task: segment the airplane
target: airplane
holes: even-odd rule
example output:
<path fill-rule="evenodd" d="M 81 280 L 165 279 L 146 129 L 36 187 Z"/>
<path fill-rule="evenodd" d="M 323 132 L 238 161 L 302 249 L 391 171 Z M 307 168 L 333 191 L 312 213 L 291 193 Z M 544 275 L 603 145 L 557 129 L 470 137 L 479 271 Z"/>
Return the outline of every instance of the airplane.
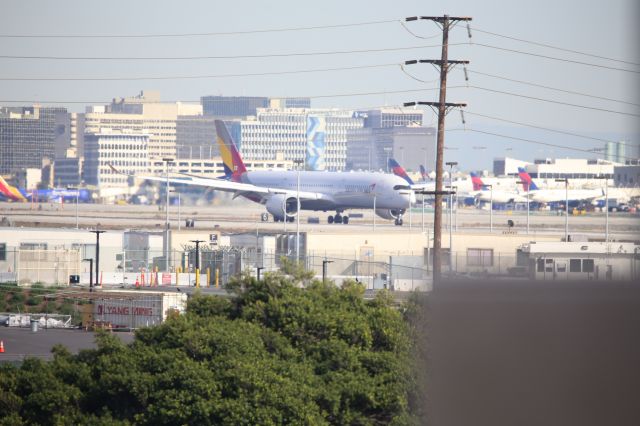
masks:
<path fill-rule="evenodd" d="M 37 190 L 27 190 L 23 188 L 17 188 L 9 184 L 0 175 L 0 192 L 3 196 L 12 201 L 25 202 L 35 200 L 50 201 L 54 201 L 62 199 L 66 200 L 75 201 L 77 194 L 79 202 L 89 202 L 91 199 L 91 195 L 89 191 L 85 189 L 80 189 L 78 193 L 73 189 L 57 188 Z"/>
<path fill-rule="evenodd" d="M 328 216 L 328 223 L 345 224 L 349 223 L 349 216 L 341 214 L 350 209 L 375 209 L 375 214 L 385 219 L 394 220 L 395 225 L 399 226 L 403 225 L 403 215 L 415 199 L 415 195 L 405 180 L 392 174 L 365 172 L 275 171 L 248 171 L 224 122 L 216 119 L 217 140 L 224 165 L 226 179 L 206 178 L 183 174 L 178 177 L 169 178 L 169 182 L 190 185 L 195 185 L 234 193 L 234 198 L 240 196 L 265 206 L 276 222 L 283 221 L 293 221 L 299 210 L 324 211 L 335 211 L 337 214 Z M 166 182 L 166 177 L 154 176 L 134 176 L 135 178 Z M 110 166 L 114 172 L 119 173 L 114 167 Z"/>
<path fill-rule="evenodd" d="M 527 199 L 516 192 L 502 190 L 493 188 L 493 190 L 487 188 L 489 188 L 476 173 L 472 172 L 470 174 L 473 187 L 473 191 L 468 194 L 474 196 L 479 201 L 490 202 L 502 204 L 520 202 L 526 202 Z"/>
<path fill-rule="evenodd" d="M 519 176 L 523 184 L 524 191 L 527 191 L 530 201 L 547 204 L 569 201 L 588 201 L 604 196 L 604 189 L 540 189 L 523 167 L 518 168 Z"/>

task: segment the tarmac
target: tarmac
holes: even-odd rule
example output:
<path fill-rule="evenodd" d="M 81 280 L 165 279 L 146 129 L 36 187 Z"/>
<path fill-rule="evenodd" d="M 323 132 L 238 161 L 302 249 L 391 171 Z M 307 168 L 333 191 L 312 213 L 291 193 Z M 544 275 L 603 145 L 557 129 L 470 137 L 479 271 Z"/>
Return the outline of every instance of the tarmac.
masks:
<path fill-rule="evenodd" d="M 72 353 L 77 353 L 81 350 L 86 349 L 96 349 L 95 337 L 95 333 L 77 329 L 39 329 L 36 333 L 32 332 L 30 328 L 10 327 L 0 327 L 0 339 L 4 345 L 5 352 L 0 354 L 0 362 L 21 361 L 27 357 L 33 357 L 48 360 L 53 358 L 51 351 L 54 345 L 61 344 L 68 348 Z M 126 343 L 131 343 L 134 339 L 134 333 L 128 332 L 113 333 Z"/>

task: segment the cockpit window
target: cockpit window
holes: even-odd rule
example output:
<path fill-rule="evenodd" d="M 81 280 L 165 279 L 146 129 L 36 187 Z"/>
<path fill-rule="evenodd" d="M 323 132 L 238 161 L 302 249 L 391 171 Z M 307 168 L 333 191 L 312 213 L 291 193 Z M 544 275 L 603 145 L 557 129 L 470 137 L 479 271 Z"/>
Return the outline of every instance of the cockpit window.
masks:
<path fill-rule="evenodd" d="M 396 190 L 409 190 L 410 188 L 410 186 L 406 185 L 395 185 L 393 189 Z"/>

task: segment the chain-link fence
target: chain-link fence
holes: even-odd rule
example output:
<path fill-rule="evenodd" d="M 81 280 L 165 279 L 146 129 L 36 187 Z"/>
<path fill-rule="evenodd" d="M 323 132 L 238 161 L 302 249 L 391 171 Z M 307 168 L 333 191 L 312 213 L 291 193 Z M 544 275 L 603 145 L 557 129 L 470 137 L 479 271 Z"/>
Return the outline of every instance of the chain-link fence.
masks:
<path fill-rule="evenodd" d="M 244 272 L 255 275 L 280 270 L 283 258 L 295 262 L 297 256 L 289 250 L 264 251 L 260 248 L 206 247 L 199 250 L 197 260 L 195 247 L 185 247 L 184 250 L 172 250 L 167 258 L 162 250 L 149 250 L 101 251 L 99 277 L 93 277 L 93 283 L 132 286 L 138 283 L 142 285 L 192 285 L 195 281 L 195 273 L 198 266 L 201 276 L 200 281 L 203 286 L 225 286 L 232 277 Z M 301 265 L 319 279 L 326 278 L 339 283 L 347 279 L 357 280 L 365 285 L 367 289 L 382 289 L 411 290 L 430 287 L 433 268 L 433 250 L 426 248 L 421 251 L 387 252 L 362 247 L 358 252 L 301 252 L 299 258 Z M 460 277 L 525 277 L 548 280 L 550 270 L 554 277 L 572 276 L 570 262 L 557 259 L 550 263 L 554 255 L 536 255 L 535 259 L 524 253 L 502 253 L 487 249 L 472 249 L 450 253 L 445 249 L 442 256 L 442 274 Z M 89 262 L 75 249 L 21 250 L 5 251 L 0 259 L 0 282 L 17 282 L 21 284 L 41 283 L 50 285 L 85 284 L 90 280 Z M 615 260 L 611 257 L 596 260 L 592 277 L 625 276 L 638 276 L 638 260 Z M 541 266 L 537 258 L 544 258 L 548 264 Z"/>

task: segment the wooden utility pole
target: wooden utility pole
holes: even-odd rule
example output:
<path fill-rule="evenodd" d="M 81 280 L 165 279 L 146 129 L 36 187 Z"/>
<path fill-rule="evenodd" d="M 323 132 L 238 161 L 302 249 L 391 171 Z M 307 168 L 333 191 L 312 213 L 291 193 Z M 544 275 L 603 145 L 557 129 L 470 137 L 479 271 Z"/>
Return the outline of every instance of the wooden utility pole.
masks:
<path fill-rule="evenodd" d="M 459 21 L 471 21 L 471 17 L 452 17 L 445 15 L 441 17 L 426 16 L 406 18 L 406 21 L 425 20 L 433 21 L 440 25 L 443 30 L 441 60 L 430 60 L 408 61 L 404 64 L 429 63 L 440 67 L 440 89 L 438 102 L 415 102 L 405 103 L 404 106 L 419 105 L 428 105 L 438 110 L 438 121 L 436 155 L 436 180 L 434 214 L 433 272 L 434 283 L 440 281 L 442 262 L 441 248 L 442 238 L 442 206 L 443 184 L 443 166 L 445 123 L 446 114 L 453 107 L 466 107 L 465 103 L 446 103 L 447 75 L 451 65 L 468 63 L 468 61 L 448 61 L 448 47 L 449 29 Z"/>

